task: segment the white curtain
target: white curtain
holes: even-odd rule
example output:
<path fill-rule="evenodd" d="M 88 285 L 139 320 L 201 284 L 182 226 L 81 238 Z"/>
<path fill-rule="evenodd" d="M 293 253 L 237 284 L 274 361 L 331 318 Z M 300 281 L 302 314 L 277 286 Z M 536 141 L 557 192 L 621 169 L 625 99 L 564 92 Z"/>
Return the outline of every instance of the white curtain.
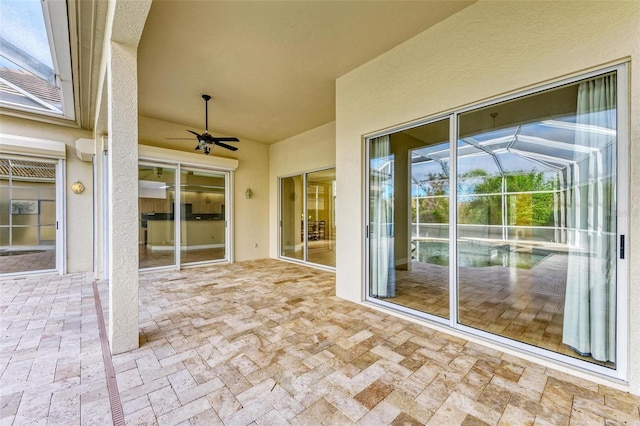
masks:
<path fill-rule="evenodd" d="M 370 159 L 370 227 L 369 231 L 370 251 L 370 292 L 373 297 L 387 298 L 395 296 L 395 273 L 393 223 L 393 162 L 390 153 L 390 136 L 383 136 L 371 140 Z"/>
<path fill-rule="evenodd" d="M 569 177 L 572 182 L 568 199 L 567 223 L 569 228 L 569 249 L 563 330 L 563 342 L 582 355 L 591 356 L 596 360 L 615 362 L 616 300 L 616 229 L 615 200 L 616 84 L 616 75 L 609 75 L 580 83 L 578 90 L 576 129 L 576 162 L 571 166 Z"/>

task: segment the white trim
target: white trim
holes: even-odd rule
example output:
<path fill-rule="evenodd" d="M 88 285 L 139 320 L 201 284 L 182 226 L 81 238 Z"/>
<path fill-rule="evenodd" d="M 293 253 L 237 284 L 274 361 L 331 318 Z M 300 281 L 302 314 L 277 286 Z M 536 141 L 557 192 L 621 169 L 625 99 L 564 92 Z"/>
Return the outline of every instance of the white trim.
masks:
<path fill-rule="evenodd" d="M 448 243 L 449 249 L 449 325 L 453 328 L 457 328 L 459 317 L 458 306 L 459 302 L 458 291 L 459 287 L 458 282 L 458 265 L 457 252 L 458 230 L 457 186 L 458 184 L 457 157 L 458 123 L 459 115 L 455 113 L 450 116 L 450 127 L 449 144 L 450 146 L 449 169 L 449 239 Z"/>
<path fill-rule="evenodd" d="M 218 248 L 224 248 L 226 244 L 209 244 L 203 245 L 187 246 L 181 245 L 179 251 L 197 250 L 201 249 Z M 175 245 L 149 245 L 148 243 L 147 248 L 153 251 L 175 251 Z"/>
<path fill-rule="evenodd" d="M 616 248 L 617 255 L 616 276 L 617 301 L 616 326 L 616 368 L 619 372 L 621 379 L 628 379 L 629 375 L 630 352 L 629 347 L 629 287 L 628 283 L 629 267 L 629 204 L 629 163 L 630 159 L 629 152 L 630 139 L 629 128 L 629 92 L 630 86 L 628 64 L 624 63 L 616 66 L 617 74 L 616 78 L 617 84 L 617 144 L 616 211 L 616 225 L 617 229 Z M 620 259 L 620 235 L 625 235 L 625 259 Z"/>
<path fill-rule="evenodd" d="M 75 121 L 75 112 L 71 60 L 69 27 L 66 1 L 41 1 L 44 19 L 51 51 L 54 70 L 56 77 L 56 84 L 60 90 L 62 108 L 64 117 Z"/>
<path fill-rule="evenodd" d="M 161 161 L 175 164 L 179 163 L 184 166 L 204 167 L 208 169 L 212 168 L 225 171 L 233 171 L 238 168 L 239 162 L 237 159 L 218 157 L 192 153 L 143 145 L 139 145 L 138 150 L 139 159 L 156 162 Z"/>
<path fill-rule="evenodd" d="M 64 159 L 60 159 L 56 167 L 56 240 L 56 268 L 60 275 L 67 274 L 67 248 L 66 217 L 67 208 L 66 201 L 66 163 Z"/>
<path fill-rule="evenodd" d="M 225 177 L 225 213 L 224 217 L 226 229 L 226 243 L 227 247 L 225 257 L 229 263 L 235 263 L 235 235 L 234 231 L 235 227 L 234 223 L 235 209 L 235 199 L 233 195 L 235 192 L 235 175 L 233 170 L 227 173 Z"/>
<path fill-rule="evenodd" d="M 173 206 L 174 218 L 173 222 L 174 230 L 174 243 L 172 247 L 174 251 L 174 265 L 179 269 L 182 261 L 181 245 L 182 237 L 182 210 L 181 206 L 182 202 L 182 187 L 180 183 L 182 178 L 181 166 L 179 163 L 175 165 L 174 172 L 174 195 Z M 138 212 L 139 216 L 141 216 L 141 212 Z"/>
<path fill-rule="evenodd" d="M 0 133 L 0 153 L 7 154 L 12 154 L 28 156 L 47 157 L 62 159 L 66 158 L 66 146 L 64 142 L 13 135 Z"/>

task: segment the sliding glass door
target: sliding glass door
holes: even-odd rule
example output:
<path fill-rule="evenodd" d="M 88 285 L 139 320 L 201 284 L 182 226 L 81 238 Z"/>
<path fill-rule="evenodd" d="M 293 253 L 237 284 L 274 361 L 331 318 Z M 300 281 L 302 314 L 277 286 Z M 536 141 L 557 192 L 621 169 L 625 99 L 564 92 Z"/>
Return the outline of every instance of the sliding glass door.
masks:
<path fill-rule="evenodd" d="M 287 177 L 280 178 L 280 257 L 330 267 L 335 267 L 335 168 L 331 168 Z"/>
<path fill-rule="evenodd" d="M 280 179 L 281 227 L 280 244 L 280 255 L 283 257 L 300 260 L 304 260 L 305 222 L 304 217 L 304 196 L 303 175 L 297 175 L 295 176 L 285 177 Z"/>
<path fill-rule="evenodd" d="M 57 263 L 58 241 L 57 236 L 60 222 L 57 217 L 57 207 L 59 202 L 57 181 L 59 162 L 43 160 L 0 158 L 0 273 L 18 273 L 40 271 L 50 271 L 59 269 Z"/>
<path fill-rule="evenodd" d="M 449 119 L 444 119 L 415 128 L 372 139 L 370 143 L 369 227 L 370 279 L 370 297 L 444 318 L 449 318 L 449 140 Z"/>
<path fill-rule="evenodd" d="M 335 247 L 335 210 L 334 206 L 335 198 L 335 169 L 307 173 L 306 197 L 307 203 L 307 239 L 307 262 L 332 267 L 336 266 Z"/>
<path fill-rule="evenodd" d="M 226 220 L 228 205 L 228 173 L 224 172 L 157 163 L 140 163 L 139 169 L 139 264 L 141 269 L 187 265 L 228 260 L 228 229 Z"/>
<path fill-rule="evenodd" d="M 193 169 L 182 169 L 180 177 L 181 187 L 181 213 L 180 217 L 181 229 L 181 262 L 184 264 L 204 262 L 215 260 L 222 260 L 226 258 L 226 224 L 225 220 L 226 192 L 226 174 Z"/>
<path fill-rule="evenodd" d="M 176 168 L 166 165 L 141 165 L 139 167 L 139 253 L 139 268 L 145 268 L 177 265 L 176 252 L 175 204 Z"/>
<path fill-rule="evenodd" d="M 618 161 L 620 157 L 618 94 L 621 86 L 616 69 L 511 99 L 457 112 L 443 119 L 369 139 L 368 300 L 404 311 L 417 313 L 436 322 L 562 360 L 579 360 L 603 372 L 619 369 L 620 338 L 626 331 L 616 313 L 626 299 L 618 297 L 624 278 L 623 234 L 625 227 L 618 213 L 627 201 L 620 186 L 627 182 Z"/>

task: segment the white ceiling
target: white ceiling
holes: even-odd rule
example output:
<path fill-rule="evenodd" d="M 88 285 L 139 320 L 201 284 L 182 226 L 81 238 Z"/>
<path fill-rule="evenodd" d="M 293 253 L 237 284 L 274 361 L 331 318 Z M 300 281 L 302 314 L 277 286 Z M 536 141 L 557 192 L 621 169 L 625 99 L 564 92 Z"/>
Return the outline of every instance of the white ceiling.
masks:
<path fill-rule="evenodd" d="M 204 129 L 204 102 L 200 96 L 204 93 L 213 96 L 209 106 L 209 128 L 212 133 L 246 138 L 265 143 L 273 143 L 335 120 L 335 79 L 343 75 L 468 6 L 471 1 L 196 1 L 154 0 L 138 50 L 139 108 L 141 115 L 184 125 L 195 130 Z M 165 136 L 170 137 L 190 137 L 182 133 Z"/>

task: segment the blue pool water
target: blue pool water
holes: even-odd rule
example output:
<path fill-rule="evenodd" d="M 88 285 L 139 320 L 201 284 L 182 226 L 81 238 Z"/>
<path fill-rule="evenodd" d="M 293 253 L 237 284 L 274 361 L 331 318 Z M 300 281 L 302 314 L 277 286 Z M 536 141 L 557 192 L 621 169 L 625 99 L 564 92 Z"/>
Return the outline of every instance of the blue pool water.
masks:
<path fill-rule="evenodd" d="M 514 267 L 524 269 L 530 269 L 543 259 L 549 255 L 548 251 L 540 250 L 524 251 L 518 251 L 512 250 L 512 246 L 505 244 L 500 245 L 487 243 L 476 243 L 460 242 L 458 245 L 458 266 L 465 267 L 484 267 L 495 266 Z M 422 262 L 445 266 L 449 265 L 449 243 L 437 241 L 416 241 L 413 253 L 414 259 Z"/>

